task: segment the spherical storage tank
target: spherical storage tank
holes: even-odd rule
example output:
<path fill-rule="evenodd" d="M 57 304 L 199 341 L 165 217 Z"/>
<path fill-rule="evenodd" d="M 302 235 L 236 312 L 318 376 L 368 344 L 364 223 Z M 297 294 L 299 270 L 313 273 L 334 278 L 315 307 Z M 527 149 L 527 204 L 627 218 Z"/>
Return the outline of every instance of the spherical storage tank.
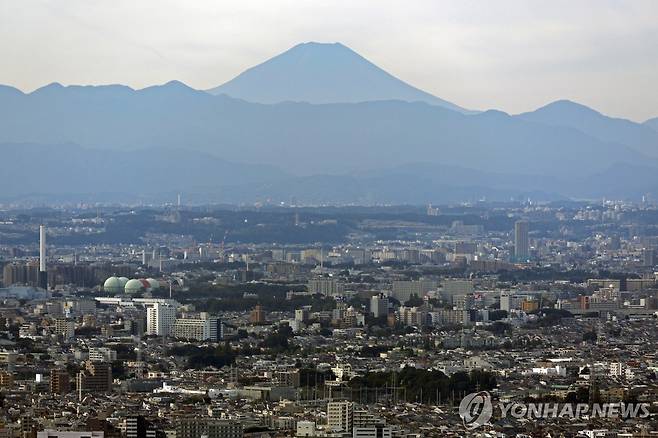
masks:
<path fill-rule="evenodd" d="M 103 289 L 105 292 L 114 293 L 121 293 L 122 291 L 122 286 L 121 281 L 116 277 L 114 276 L 107 278 L 103 285 Z"/>
<path fill-rule="evenodd" d="M 160 284 L 158 280 L 152 278 L 148 278 L 146 281 L 149 283 L 151 292 L 152 291 L 155 291 L 159 289 L 160 288 Z"/>
<path fill-rule="evenodd" d="M 136 279 L 132 279 L 127 281 L 125 285 L 125 293 L 129 294 L 133 294 L 141 292 L 144 288 L 144 287 L 143 283 L 139 280 Z"/>
<path fill-rule="evenodd" d="M 127 277 L 120 277 L 118 278 L 121 283 L 122 290 L 123 288 L 124 290 L 126 283 L 130 280 Z"/>
<path fill-rule="evenodd" d="M 146 292 L 150 292 L 151 290 L 151 285 L 148 281 L 148 280 L 141 278 L 143 279 L 139 279 L 139 280 L 142 284 L 143 287 Z"/>

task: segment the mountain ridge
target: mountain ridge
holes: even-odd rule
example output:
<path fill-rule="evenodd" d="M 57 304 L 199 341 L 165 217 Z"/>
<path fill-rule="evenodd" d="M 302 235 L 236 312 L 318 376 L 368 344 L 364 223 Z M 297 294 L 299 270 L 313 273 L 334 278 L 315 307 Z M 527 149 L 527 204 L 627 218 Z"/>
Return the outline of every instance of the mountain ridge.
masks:
<path fill-rule="evenodd" d="M 276 180 L 291 178 L 288 174 L 272 166 L 231 162 L 204 153 L 169 149 L 140 149 L 132 151 L 130 155 L 118 154 L 114 151 L 88 148 L 72 143 L 53 144 L 13 143 L 2 143 L 0 147 L 4 159 L 13 164 L 0 172 L 0 187 L 4 187 L 1 195 L 5 197 L 44 192 L 61 194 L 74 193 L 83 187 L 90 192 L 126 192 L 131 190 L 135 192 L 152 193 L 203 188 L 210 189 L 240 184 L 261 184 Z M 22 179 L 26 167 L 31 169 L 31 178 Z M 21 179 L 22 184 L 11 184 Z"/>
<path fill-rule="evenodd" d="M 340 80 L 323 90 L 324 98 L 339 99 L 344 95 L 357 101 L 313 103 L 305 102 L 254 103 L 245 96 L 233 96 L 197 90 L 177 80 L 138 89 L 119 84 L 81 86 L 50 83 L 27 94 L 11 86 L 0 86 L 0 142 L 6 158 L 31 168 L 30 161 L 16 152 L 22 143 L 52 145 L 36 154 L 34 146 L 24 146 L 42 166 L 52 165 L 61 169 L 78 166 L 82 182 L 99 177 L 85 168 L 84 163 L 112 163 L 131 176 L 132 185 L 118 185 L 126 190 L 161 190 L 159 172 L 174 172 L 198 189 L 211 191 L 218 187 L 235 187 L 237 192 L 253 198 L 268 193 L 278 197 L 287 190 L 303 192 L 311 187 L 324 196 L 337 196 L 343 199 L 385 199 L 415 186 L 429 200 L 433 190 L 450 190 L 463 194 L 518 194 L 522 189 L 544 194 L 577 196 L 595 193 L 591 185 L 624 195 L 658 188 L 651 173 L 658 169 L 658 132 L 651 127 L 658 119 L 649 120 L 642 124 L 607 116 L 584 105 L 563 99 L 529 112 L 513 115 L 497 110 L 471 113 L 404 83 L 342 44 L 303 43 L 243 73 L 271 74 L 271 80 L 288 80 L 292 88 L 282 90 L 268 82 L 264 88 L 285 94 L 305 87 L 287 74 L 292 68 L 316 79 L 315 90 L 327 75 Z M 355 86 L 352 73 L 364 70 L 359 80 L 375 76 L 384 81 L 383 89 L 371 79 L 367 96 L 349 88 Z M 361 195 L 351 198 L 337 189 L 321 187 L 320 181 L 348 191 L 350 180 Z M 107 192 L 113 187 L 105 175 L 97 189 Z M 391 83 L 412 94 L 395 95 L 389 91 Z M 597 182 L 596 178 L 612 178 L 618 187 Z M 615 178 L 613 168 L 625 173 L 627 180 Z M 244 177 L 247 173 L 264 174 L 266 178 Z M 349 84 L 336 93 L 344 78 Z M 70 163 L 57 154 L 71 155 Z M 140 172 L 140 163 L 145 163 L 145 175 Z M 328 55 L 319 63 L 318 53 Z M 85 162 L 75 161 L 84 154 Z M 386 192 L 377 194 L 377 186 Z M 581 194 L 574 187 L 583 186 Z"/>
<path fill-rule="evenodd" d="M 643 123 L 644 125 L 649 127 L 652 129 L 653 129 L 658 132 L 658 117 L 647 120 Z"/>
<path fill-rule="evenodd" d="M 91 147 L 125 152 L 145 148 L 182 149 L 207 153 L 227 160 L 271 164 L 293 174 L 339 173 L 351 168 L 376 169 L 417 161 L 419 157 L 436 164 L 459 165 L 465 163 L 476 169 L 498 168 L 502 172 L 514 172 L 519 168 L 538 175 L 582 172 L 581 162 L 588 162 L 592 172 L 601 171 L 614 162 L 648 163 L 648 157 L 623 145 L 599 140 L 571 127 L 554 126 L 522 119 L 495 110 L 468 116 L 437 106 L 419 102 L 383 101 L 316 105 L 305 103 L 257 104 L 224 96 L 214 96 L 174 82 L 140 90 L 86 87 L 55 87 L 44 93 L 5 96 L 0 93 L 0 142 L 57 143 L 69 142 Z"/>
<path fill-rule="evenodd" d="M 82 200 L 96 202 L 160 202 L 173 199 L 176 193 L 183 193 L 187 200 L 199 203 L 288 202 L 292 196 L 303 202 L 336 204 L 347 203 L 383 203 L 414 204 L 446 202 L 476 201 L 483 198 L 494 200 L 524 199 L 527 195 L 544 200 L 569 199 L 592 199 L 609 196 L 630 197 L 658 191 L 658 174 L 653 167 L 619 163 L 592 175 L 575 175 L 562 179 L 523 174 L 510 174 L 420 162 L 363 172 L 293 176 L 271 166 L 229 162 L 205 154 L 181 150 L 137 150 L 126 156 L 118 156 L 112 151 L 85 148 L 74 144 L 43 145 L 27 144 L 0 144 L 3 156 L 14 164 L 0 174 L 0 186 L 5 188 L 0 194 L 0 202 L 58 199 L 69 201 Z M 26 165 L 32 169 L 31 177 L 20 184 L 11 184 L 23 176 Z M 620 179 L 630 183 L 624 185 L 619 184 Z"/>
<path fill-rule="evenodd" d="M 548 104 L 533 111 L 519 114 L 514 116 L 523 120 L 546 124 L 546 125 L 571 127 L 605 142 L 621 144 L 634 149 L 648 156 L 658 157 L 658 133 L 647 125 L 636 123 L 627 119 L 610 117 L 582 104 L 568 100 L 562 99 Z"/>
<path fill-rule="evenodd" d="M 464 113 L 472 112 L 417 88 L 395 77 L 348 47 L 340 43 L 325 43 L 310 42 L 299 44 L 246 70 L 224 84 L 207 90 L 211 94 L 224 94 L 251 102 L 271 104 L 285 102 L 304 102 L 317 104 L 330 103 L 353 103 L 381 100 L 421 101 Z"/>

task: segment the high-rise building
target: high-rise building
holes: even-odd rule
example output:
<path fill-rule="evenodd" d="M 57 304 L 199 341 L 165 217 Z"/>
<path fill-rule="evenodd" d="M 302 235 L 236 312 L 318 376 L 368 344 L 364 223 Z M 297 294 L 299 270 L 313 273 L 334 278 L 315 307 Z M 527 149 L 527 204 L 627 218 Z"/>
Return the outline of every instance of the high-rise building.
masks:
<path fill-rule="evenodd" d="M 329 402 L 327 405 L 327 423 L 329 428 L 336 431 L 352 432 L 353 425 L 354 403 L 347 401 L 342 401 L 338 402 Z"/>
<path fill-rule="evenodd" d="M 428 313 L 423 306 L 419 307 L 411 307 L 401 306 L 398 310 L 398 314 L 399 322 L 404 325 L 409 326 L 415 326 L 420 327 L 425 326 L 428 322 Z"/>
<path fill-rule="evenodd" d="M 133 415 L 125 418 L 124 422 L 125 438 L 158 438 L 166 436 L 162 431 L 158 430 L 151 422 L 141 415 Z"/>
<path fill-rule="evenodd" d="M 66 394 L 70 392 L 70 379 L 69 375 L 67 371 L 63 369 L 53 369 L 50 373 L 50 392 L 54 394 Z"/>
<path fill-rule="evenodd" d="M 265 313 L 261 305 L 256 305 L 254 309 L 251 311 L 249 319 L 251 324 L 264 324 L 266 321 Z"/>
<path fill-rule="evenodd" d="M 79 372 L 77 380 L 77 387 L 81 399 L 83 393 L 94 393 L 109 392 L 112 387 L 112 374 L 111 365 L 107 363 L 87 361 L 85 364 L 85 369 Z"/>
<path fill-rule="evenodd" d="M 354 410 L 353 419 L 352 438 L 392 438 L 393 430 L 391 427 L 387 427 L 385 421 L 377 417 L 368 411 L 369 410 Z"/>
<path fill-rule="evenodd" d="M 529 225 L 528 221 L 520 220 L 515 223 L 514 234 L 515 238 L 514 242 L 515 260 L 518 262 L 526 262 L 529 257 L 529 243 L 528 239 Z"/>
<path fill-rule="evenodd" d="M 436 288 L 436 282 L 428 280 L 422 280 L 418 281 L 393 281 L 392 286 L 392 296 L 403 304 L 409 300 L 413 296 L 421 298 L 428 292 Z"/>
<path fill-rule="evenodd" d="M 393 434 L 393 428 L 382 425 L 375 425 L 377 426 L 357 427 L 354 428 L 352 438 L 392 438 Z"/>
<path fill-rule="evenodd" d="M 96 362 L 112 362 L 117 360 L 117 353 L 116 351 L 106 347 L 89 347 L 89 360 Z"/>
<path fill-rule="evenodd" d="M 314 294 L 319 294 L 327 296 L 332 296 L 344 292 L 344 287 L 336 278 L 326 277 L 318 277 L 312 279 L 308 281 L 307 287 L 308 291 Z"/>
<path fill-rule="evenodd" d="M 86 430 L 95 431 L 99 431 L 103 432 L 103 438 L 122 438 L 121 432 L 118 427 L 116 427 L 112 424 L 106 420 L 94 417 L 91 417 L 86 420 Z"/>
<path fill-rule="evenodd" d="M 525 312 L 532 312 L 538 310 L 539 306 L 539 302 L 536 300 L 530 300 L 526 299 L 521 302 L 521 310 Z"/>
<path fill-rule="evenodd" d="M 221 321 L 216 317 L 209 315 L 208 313 L 202 312 L 198 318 L 180 318 L 176 319 L 173 328 L 173 336 L 177 338 L 186 339 L 192 339 L 200 341 L 208 340 L 213 342 L 222 339 L 223 335 L 221 325 Z"/>
<path fill-rule="evenodd" d="M 146 438 L 146 430 L 147 422 L 144 417 L 140 416 L 129 416 L 124 419 L 124 426 L 125 434 L 127 438 Z"/>
<path fill-rule="evenodd" d="M 388 297 L 381 293 L 371 297 L 370 307 L 370 311 L 374 317 L 378 318 L 387 315 L 388 313 L 389 302 Z"/>
<path fill-rule="evenodd" d="M 57 318 L 55 321 L 55 334 L 61 336 L 65 341 L 69 341 L 75 339 L 75 321 L 64 318 Z"/>
<path fill-rule="evenodd" d="M 447 279 L 442 282 L 443 286 L 441 295 L 447 302 L 452 302 L 452 297 L 456 295 L 466 295 L 474 293 L 474 285 L 472 280 L 454 279 Z"/>
<path fill-rule="evenodd" d="M 386 424 L 385 421 L 376 416 L 366 409 L 354 409 L 353 414 L 353 428 L 363 428 Z"/>
<path fill-rule="evenodd" d="M 192 417 L 194 418 L 176 418 L 176 438 L 196 438 L 200 437 L 215 438 L 243 438 L 243 427 L 241 423 L 237 421 L 219 419 Z"/>
<path fill-rule="evenodd" d="M 317 435 L 316 423 L 312 421 L 297 421 L 296 437 L 316 437 Z"/>
<path fill-rule="evenodd" d="M 301 376 L 300 371 L 295 369 L 296 370 L 274 371 L 273 376 L 274 380 L 278 382 L 279 385 L 283 386 L 296 387 L 300 387 L 301 380 Z"/>
<path fill-rule="evenodd" d="M 3 282 L 5 286 L 20 285 L 39 286 L 39 264 L 34 261 L 24 263 L 10 263 L 4 266 L 3 271 Z"/>
<path fill-rule="evenodd" d="M 310 316 L 310 312 L 308 308 L 303 308 L 299 309 L 295 309 L 295 321 L 299 322 L 304 323 L 308 322 Z"/>
<path fill-rule="evenodd" d="M 34 417 L 28 414 L 21 415 L 20 421 L 19 438 L 36 438 L 37 432 L 37 428 L 38 424 Z"/>
<path fill-rule="evenodd" d="M 171 335 L 176 319 L 176 307 L 170 304 L 162 303 L 153 303 L 147 310 L 147 328 L 146 335 L 167 336 Z"/>
<path fill-rule="evenodd" d="M 503 311 L 509 312 L 511 308 L 511 303 L 512 297 L 510 292 L 505 291 L 501 291 L 500 294 L 500 310 L 505 310 Z"/>
<path fill-rule="evenodd" d="M 0 371 L 0 388 L 9 388 L 13 386 L 14 382 L 14 377 L 13 373 L 6 371 Z"/>
<path fill-rule="evenodd" d="M 435 311 L 429 312 L 429 318 L 431 319 L 431 323 L 436 326 L 455 325 L 471 325 L 471 318 L 469 310 L 449 309 L 441 309 Z"/>
<path fill-rule="evenodd" d="M 211 321 L 197 318 L 179 318 L 175 320 L 172 334 L 174 338 L 204 341 L 210 339 L 210 322 Z"/>
<path fill-rule="evenodd" d="M 473 294 L 465 294 L 461 295 L 452 295 L 452 306 L 458 310 L 469 310 L 474 308 L 475 302 L 475 298 Z"/>

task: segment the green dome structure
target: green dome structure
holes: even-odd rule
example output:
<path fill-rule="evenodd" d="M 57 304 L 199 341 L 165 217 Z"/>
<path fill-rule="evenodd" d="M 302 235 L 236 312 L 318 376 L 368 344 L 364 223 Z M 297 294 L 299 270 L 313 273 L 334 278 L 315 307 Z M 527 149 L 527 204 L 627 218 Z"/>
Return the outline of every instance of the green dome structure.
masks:
<path fill-rule="evenodd" d="M 126 294 L 135 294 L 143 291 L 144 287 L 143 283 L 139 280 L 135 279 L 132 279 L 128 281 L 127 282 L 124 289 Z"/>
<path fill-rule="evenodd" d="M 155 291 L 159 289 L 160 288 L 160 284 L 158 280 L 152 278 L 148 278 L 146 281 L 149 283 L 151 292 L 152 291 Z"/>
<path fill-rule="evenodd" d="M 120 279 L 114 276 L 112 276 L 105 280 L 105 281 L 103 285 L 103 289 L 105 292 L 112 293 L 121 293 L 123 290 L 123 286 L 121 283 Z"/>

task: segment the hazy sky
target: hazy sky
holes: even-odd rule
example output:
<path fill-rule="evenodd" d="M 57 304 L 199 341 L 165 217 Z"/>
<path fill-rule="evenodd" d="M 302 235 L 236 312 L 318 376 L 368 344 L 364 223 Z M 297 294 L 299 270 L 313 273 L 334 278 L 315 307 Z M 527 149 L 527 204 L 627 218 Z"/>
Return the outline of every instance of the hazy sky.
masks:
<path fill-rule="evenodd" d="M 468 108 L 482 109 L 495 108 L 514 113 L 533 109 L 556 99 L 567 98 L 589 105 L 603 112 L 640 121 L 658 115 L 658 0 L 458 0 L 452 1 L 430 0 L 326 0 L 251 1 L 247 0 L 0 0 L 0 82 L 28 91 L 53 81 L 69 84 L 124 83 L 138 88 L 177 79 L 201 90 L 219 85 L 246 69 L 301 42 L 311 41 L 344 43 L 387 71 L 419 88 Z"/>

